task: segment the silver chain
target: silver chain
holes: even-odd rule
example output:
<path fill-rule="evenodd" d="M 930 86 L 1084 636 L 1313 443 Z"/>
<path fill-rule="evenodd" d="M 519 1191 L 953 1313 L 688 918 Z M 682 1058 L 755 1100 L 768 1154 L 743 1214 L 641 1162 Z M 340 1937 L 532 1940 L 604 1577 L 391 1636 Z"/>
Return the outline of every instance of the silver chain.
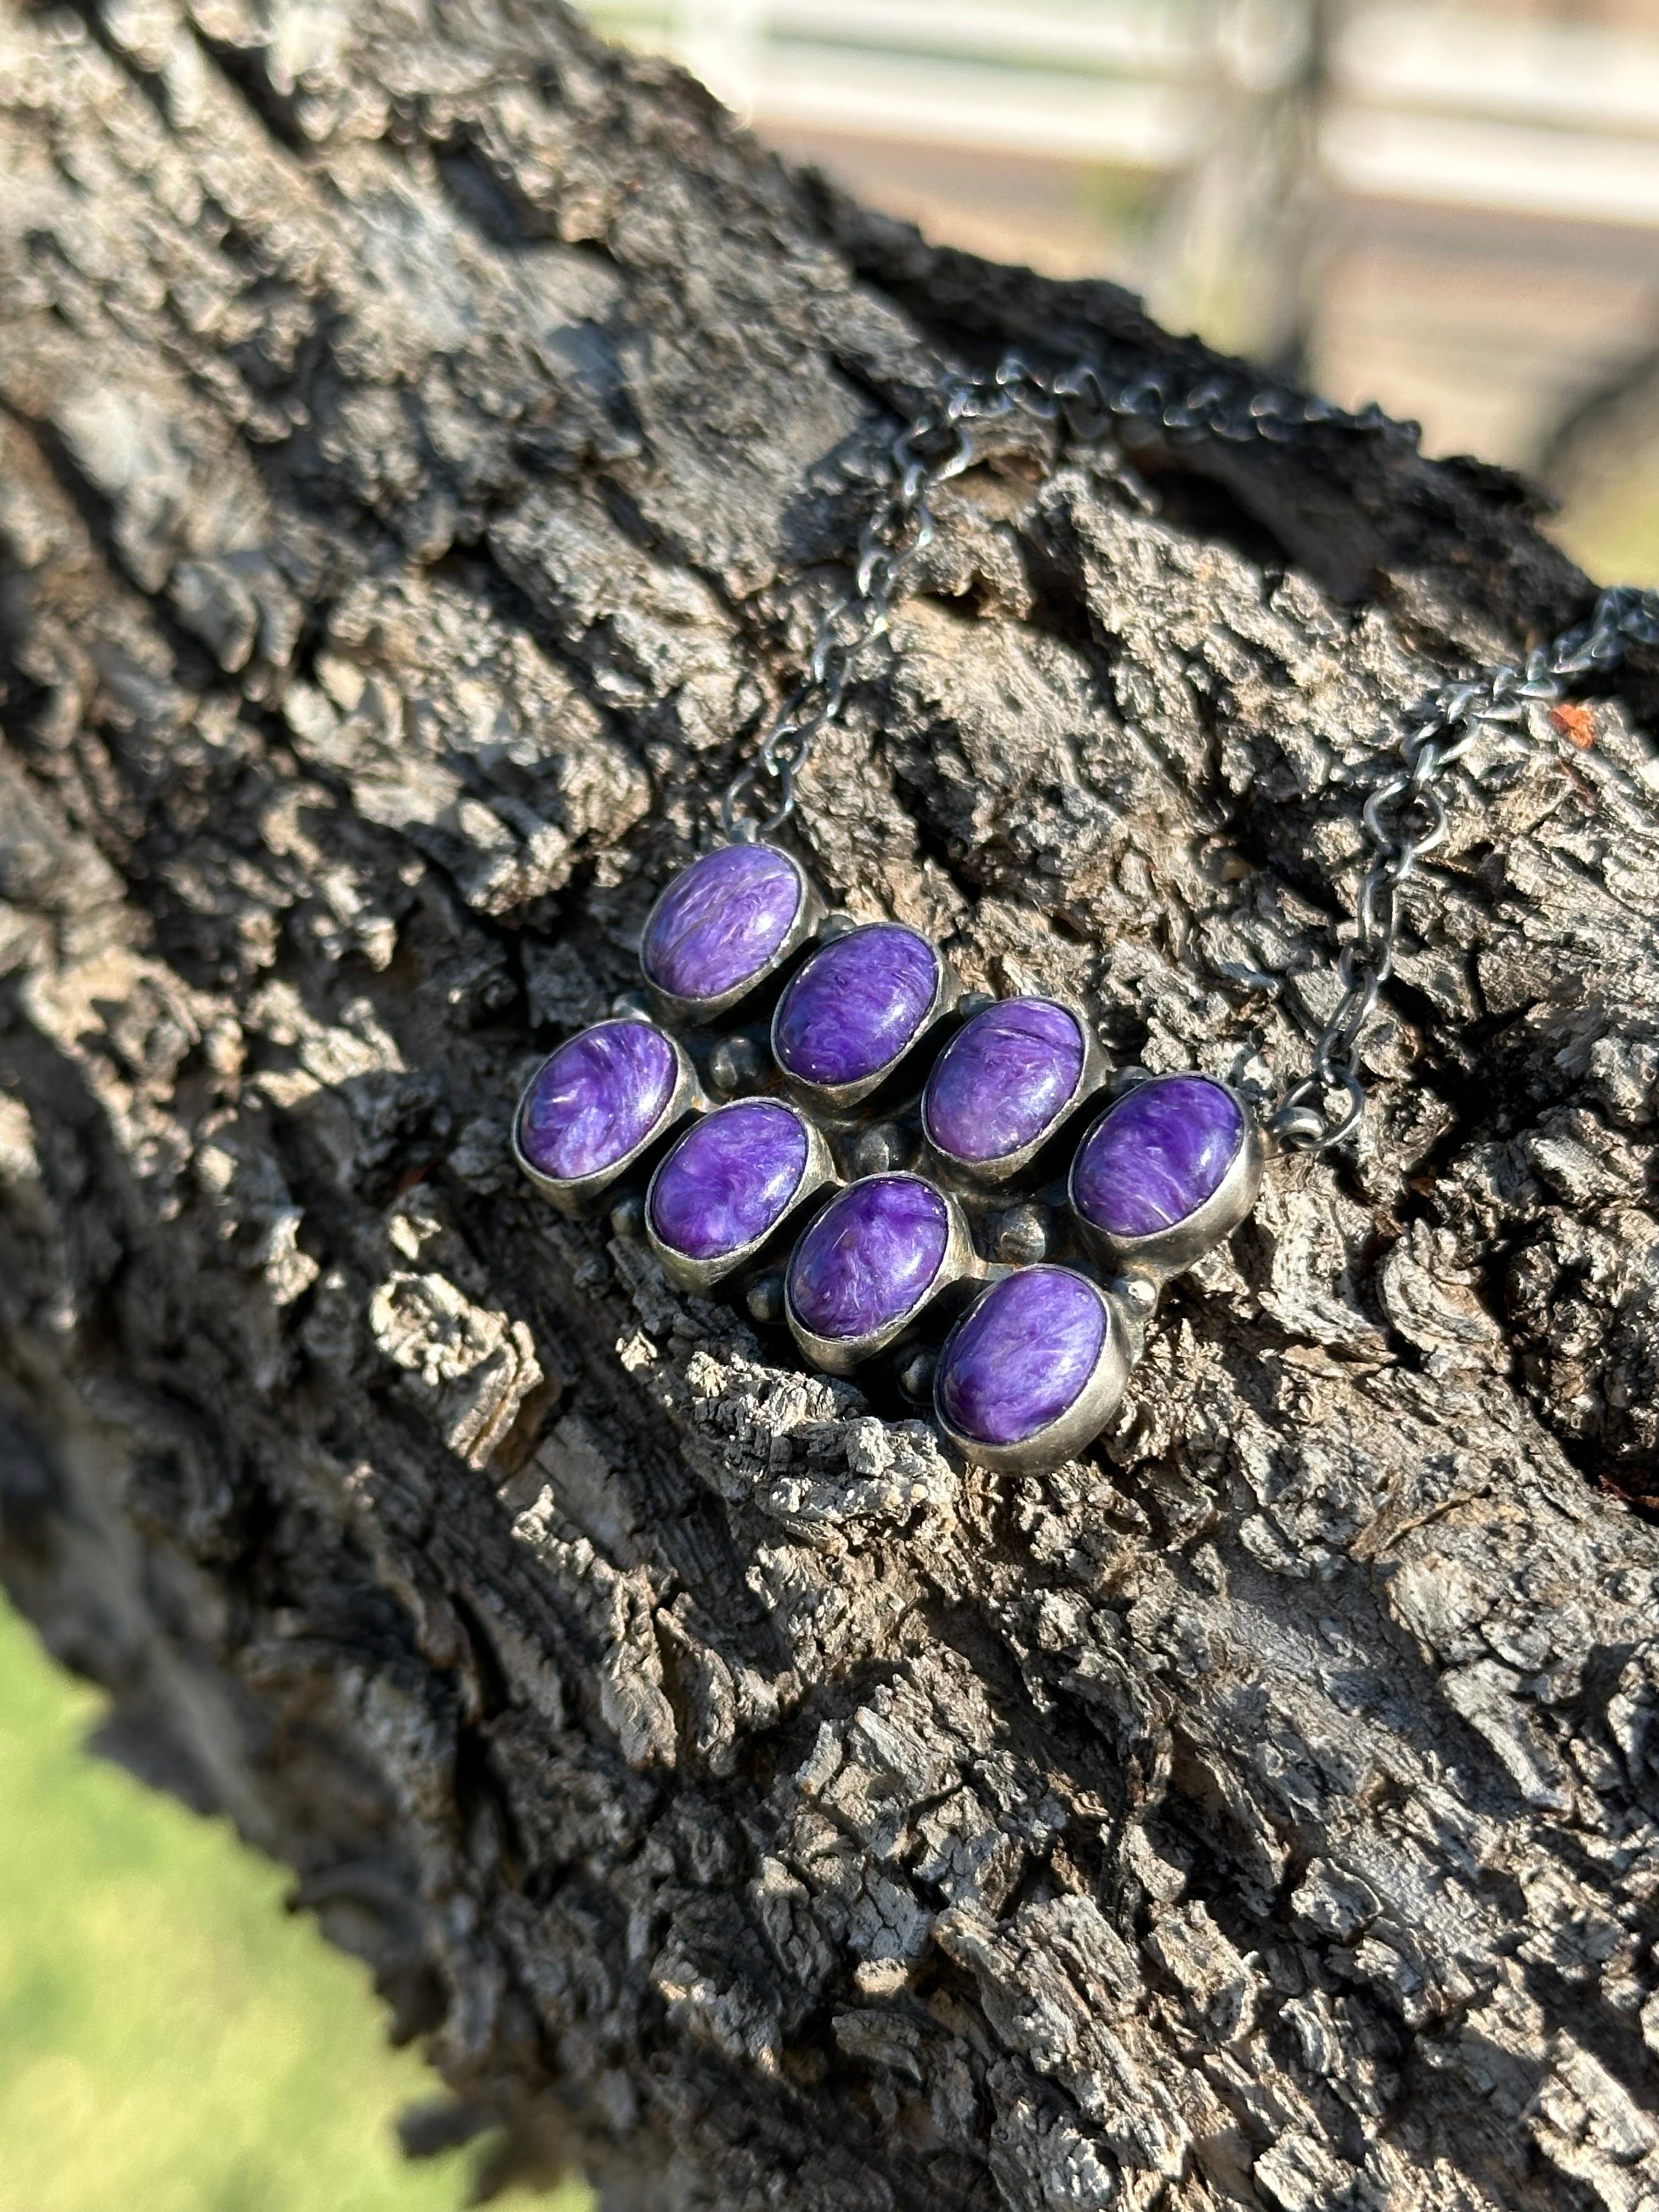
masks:
<path fill-rule="evenodd" d="M 889 627 L 896 580 L 934 537 L 933 494 L 975 462 L 977 428 L 1023 414 L 1080 445 L 1095 445 L 1129 422 L 1177 438 L 1284 443 L 1298 429 L 1317 425 L 1362 434 L 1405 434 L 1374 404 L 1355 414 L 1316 398 L 1216 376 L 1182 393 L 1154 373 L 1112 387 L 1086 362 L 1046 379 L 1011 352 L 990 377 L 949 376 L 892 443 L 890 479 L 861 528 L 853 587 L 827 607 L 817 626 L 805 674 L 722 796 L 721 820 L 728 838 L 744 842 L 773 835 L 795 810 L 799 776 L 821 731 L 840 714 L 859 654 Z M 1410 710 L 1397 749 L 1398 763 L 1373 787 L 1361 813 L 1370 857 L 1355 902 L 1354 933 L 1338 956 L 1339 1002 L 1314 1045 L 1310 1069 L 1292 1085 L 1267 1126 L 1285 1148 L 1321 1152 L 1343 1141 L 1362 1119 L 1367 1097 L 1359 1069 L 1362 1038 L 1393 969 L 1401 927 L 1401 892 L 1422 858 L 1443 841 L 1449 821 L 1442 784 L 1486 729 L 1522 726 L 1530 707 L 1560 702 L 1576 678 L 1615 669 L 1629 643 L 1659 644 L 1659 592 L 1617 586 L 1601 592 L 1589 617 L 1515 664 L 1441 686 Z M 749 812 L 764 777 L 777 787 L 770 812 Z"/>
<path fill-rule="evenodd" d="M 888 628 L 894 582 L 901 568 L 928 546 L 935 530 L 931 499 L 939 486 L 971 465 L 975 453 L 969 422 L 986 419 L 978 404 L 984 388 L 965 379 L 952 379 L 901 434 L 891 447 L 892 477 L 860 531 L 854 587 L 830 604 L 818 622 L 805 675 L 723 795 L 721 815 L 727 836 L 746 842 L 773 834 L 795 810 L 798 776 L 823 728 L 841 713 L 854 662 L 864 648 Z M 775 811 L 758 817 L 745 813 L 744 805 L 763 776 L 772 778 L 779 793 Z"/>
<path fill-rule="evenodd" d="M 1609 672 L 1621 662 L 1627 643 L 1659 644 L 1659 592 L 1614 586 L 1601 592 L 1589 619 L 1532 650 L 1522 665 L 1504 665 L 1476 679 L 1447 682 L 1425 698 L 1407 715 L 1397 750 L 1400 764 L 1373 787 L 1361 813 L 1370 855 L 1355 902 L 1353 937 L 1343 946 L 1336 966 L 1341 989 L 1335 1009 L 1314 1044 L 1311 1068 L 1289 1090 L 1271 1124 L 1280 1142 L 1294 1149 L 1324 1151 L 1354 1130 L 1364 1110 L 1365 1093 L 1359 1069 L 1361 1042 L 1382 988 L 1392 975 L 1401 927 L 1401 892 L 1421 858 L 1444 841 L 1449 820 L 1443 786 L 1450 770 L 1486 730 L 1521 727 L 1531 707 L 1557 705 L 1581 677 Z M 1327 1117 L 1327 1103 L 1340 1097 L 1343 1102 L 1334 1118 Z"/>

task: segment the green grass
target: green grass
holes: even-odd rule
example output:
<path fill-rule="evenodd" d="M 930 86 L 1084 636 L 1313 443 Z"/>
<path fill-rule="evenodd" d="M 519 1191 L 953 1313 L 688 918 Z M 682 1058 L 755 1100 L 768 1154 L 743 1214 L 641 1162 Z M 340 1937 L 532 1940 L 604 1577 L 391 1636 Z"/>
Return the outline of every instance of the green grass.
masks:
<path fill-rule="evenodd" d="M 26 1626 L 0 1601 L 0 2205 L 35 2212 L 451 2212 L 466 2201 L 471 2160 L 465 2151 L 412 2166 L 399 2156 L 392 2124 L 402 2106 L 439 2094 L 439 2084 L 414 2053 L 386 2047 L 384 2016 L 361 1965 L 327 1948 L 310 1921 L 282 1911 L 288 1876 L 239 1843 L 224 1821 L 201 1820 L 80 1748 L 103 1700 L 52 1667 Z M 587 2194 L 574 2188 L 540 2200 L 549 2212 L 582 2212 Z"/>

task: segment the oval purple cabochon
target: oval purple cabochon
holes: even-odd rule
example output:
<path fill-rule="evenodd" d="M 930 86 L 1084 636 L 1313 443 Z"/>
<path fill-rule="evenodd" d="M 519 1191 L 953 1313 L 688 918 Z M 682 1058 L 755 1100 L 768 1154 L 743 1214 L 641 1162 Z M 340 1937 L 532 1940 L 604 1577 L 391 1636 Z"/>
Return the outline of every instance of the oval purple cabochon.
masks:
<path fill-rule="evenodd" d="M 927 1294 L 943 1261 L 949 1235 L 949 1214 L 942 1194 L 916 1176 L 896 1175 L 868 1178 L 845 1189 L 817 1216 L 798 1244 L 788 1265 L 788 1303 L 801 1324 L 816 1334 L 841 1342 L 874 1334 L 902 1317 Z"/>
<path fill-rule="evenodd" d="M 1147 1079 L 1112 1106 L 1085 1139 L 1073 1169 L 1072 1201 L 1083 1218 L 1114 1237 L 1130 1237 L 1153 1234 L 1186 1219 L 1215 1194 L 1237 1153 L 1243 1133 L 1243 1109 L 1224 1086 L 1201 1076 L 1176 1075 Z"/>
<path fill-rule="evenodd" d="M 1067 1106 L 1082 1077 L 1085 1041 L 1076 1017 L 1055 1002 L 1033 998 L 1018 998 L 994 1004 L 970 1019 L 947 1047 L 932 1072 L 924 1094 L 923 1119 L 927 1135 L 940 1152 L 975 1164 L 1001 1158 L 1036 1141 Z"/>
<path fill-rule="evenodd" d="M 1063 1267 L 1036 1266 L 1018 1272 L 984 1292 L 949 1339 L 935 1378 L 936 1403 L 945 1423 L 958 1435 L 989 1445 L 1012 1445 L 1032 1437 L 1070 1409 L 1092 1376 L 1105 1340 L 1107 1318 L 1101 1296 L 1085 1279 Z"/>
<path fill-rule="evenodd" d="M 938 986 L 939 956 L 920 934 L 899 925 L 877 924 L 853 931 L 815 953 L 788 986 L 778 1007 L 773 1030 L 774 1052 L 784 1070 L 805 1082 L 834 1087 L 863 1081 L 886 1067 L 912 1044 L 932 1006 Z"/>
<path fill-rule="evenodd" d="M 716 849 L 684 869 L 659 897 L 647 922 L 641 954 L 647 979 L 673 997 L 691 1000 L 720 997 L 760 975 L 784 943 L 801 903 L 801 884 L 796 871 L 783 855 L 762 845 L 736 845 Z"/>
<path fill-rule="evenodd" d="M 766 1101 L 748 1101 L 722 1108 L 694 1126 L 671 1152 L 657 1173 L 650 1194 L 651 1226 L 665 1244 L 696 1261 L 720 1259 L 761 1240 L 781 1221 L 799 1188 L 808 1156 L 808 1133 L 799 1115 L 786 1106 Z"/>
<path fill-rule="evenodd" d="M 662 1114 L 674 1090 L 678 1065 L 672 1045 L 660 1031 L 643 1021 L 615 1021 L 588 1029 L 555 1051 L 532 1081 L 520 1113 L 519 1144 L 525 1158 L 539 1172 L 558 1181 L 574 1181 L 602 1172 L 626 1157 L 643 1141 Z"/>

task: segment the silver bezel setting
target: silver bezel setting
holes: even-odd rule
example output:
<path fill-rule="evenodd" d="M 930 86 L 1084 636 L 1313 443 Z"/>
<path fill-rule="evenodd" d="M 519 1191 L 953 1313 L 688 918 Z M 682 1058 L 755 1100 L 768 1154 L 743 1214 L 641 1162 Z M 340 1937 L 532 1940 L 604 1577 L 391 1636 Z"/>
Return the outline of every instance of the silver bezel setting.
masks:
<path fill-rule="evenodd" d="M 677 1139 L 653 1171 L 645 1197 L 644 1224 L 647 1243 L 665 1273 L 679 1286 L 693 1292 L 706 1291 L 751 1261 L 775 1237 L 793 1213 L 826 1186 L 838 1182 L 828 1142 L 805 1115 L 788 1100 L 751 1097 L 730 1100 L 700 1118 Z M 758 1237 L 730 1252 L 701 1260 L 678 1250 L 659 1237 L 653 1223 L 653 1205 L 659 1180 L 683 1146 L 721 1114 L 758 1103 L 773 1105 L 793 1115 L 806 1134 L 807 1148 L 801 1174 L 791 1195 L 771 1225 Z"/>
<path fill-rule="evenodd" d="M 550 1060 L 577 1040 L 568 1039 L 539 1063 L 520 1092 L 511 1124 L 513 1156 L 529 1182 L 568 1216 L 592 1216 L 624 1185 L 628 1222 L 617 1232 L 641 1236 L 669 1281 L 693 1294 L 710 1294 L 729 1278 L 776 1291 L 758 1320 L 785 1322 L 804 1360 L 822 1373 L 848 1376 L 876 1357 L 936 1342 L 933 1413 L 941 1437 L 968 1462 L 993 1470 L 1042 1470 L 1078 1455 L 1101 1433 L 1121 1403 L 1164 1284 L 1220 1243 L 1251 1211 L 1273 1142 L 1247 1097 L 1200 1069 L 1189 1073 L 1224 1091 L 1240 1113 L 1240 1139 L 1217 1188 L 1182 1221 L 1142 1237 L 1115 1237 L 1089 1222 L 1077 1206 L 1078 1159 L 1104 1122 L 1140 1085 L 1169 1078 L 1134 1068 L 1114 1073 L 1091 1022 L 1071 1000 L 1037 992 L 1013 994 L 1058 1007 L 1076 1026 L 1083 1049 L 1073 1087 L 1029 1141 L 994 1161 L 971 1162 L 942 1148 L 928 1132 L 927 1108 L 933 1082 L 962 1030 L 940 1041 L 940 1023 L 953 1012 L 962 1023 L 1006 1003 L 969 994 L 939 947 L 908 923 L 852 921 L 827 910 L 816 885 L 793 855 L 766 842 L 760 848 L 786 866 L 797 890 L 793 918 L 769 958 L 729 992 L 684 1000 L 652 982 L 592 1030 L 632 1022 L 665 1038 L 673 1055 L 674 1079 L 664 1104 L 635 1146 L 608 1167 L 586 1177 L 553 1178 L 531 1164 L 520 1139 L 526 1107 Z M 1086 1285 L 1103 1316 L 1102 1340 L 1091 1370 L 1069 1406 L 1040 1429 L 1009 1445 L 982 1443 L 953 1429 L 939 1401 L 937 1382 L 981 1300 L 972 1295 L 1037 1270 L 1057 1271 Z M 933 998 L 903 1042 L 879 1068 L 848 1085 L 817 1085 L 788 1071 L 778 1053 L 779 982 L 815 936 L 823 948 L 848 936 L 896 927 L 919 939 L 934 963 Z M 878 1328 L 848 1338 L 827 1338 L 804 1324 L 792 1300 L 793 1265 L 825 1196 L 894 1180 L 919 1183 L 945 1207 L 945 1247 L 929 1280 L 902 1311 Z M 805 1157 L 792 1192 L 759 1236 L 711 1259 L 693 1259 L 658 1234 L 652 1215 L 662 1175 L 690 1134 L 685 1120 L 767 1101 L 793 1115 L 805 1139 Z M 1065 1172 L 1076 1258 L 985 1261 L 971 1225 L 985 1210 L 1009 1205 L 1008 1188 L 1040 1161 L 1046 1178 L 1063 1131 L 1068 1137 L 1087 1120 Z M 759 1026 L 738 1015 L 731 1096 L 711 1097 L 677 1030 L 708 1024 L 764 992 L 772 1067 L 769 1077 L 758 1063 Z M 872 1095 L 905 1084 L 904 1127 L 921 1122 L 920 1161 L 849 1176 L 854 1140 L 878 1129 Z M 920 1065 L 931 1061 L 918 1109 L 907 1064 Z M 653 902 L 648 930 L 675 883 Z M 647 1154 L 656 1161 L 648 1182 L 639 1168 Z M 718 1035 L 708 1045 L 712 1066 L 721 1052 Z"/>
<path fill-rule="evenodd" d="M 787 986 L 773 1012 L 768 1039 L 773 1060 L 790 1092 L 808 1104 L 831 1112 L 850 1109 L 874 1093 L 955 1006 L 961 994 L 960 981 L 939 949 L 919 932 L 902 923 L 868 922 L 837 933 L 817 948 Z M 926 946 L 934 963 L 935 987 L 932 1000 L 906 1043 L 872 1074 L 842 1085 L 817 1085 L 790 1071 L 779 1051 L 777 1024 L 788 994 L 819 954 L 873 930 L 902 928 Z"/>
<path fill-rule="evenodd" d="M 680 998 L 656 981 L 646 965 L 644 948 L 659 909 L 673 891 L 681 877 L 672 878 L 654 900 L 641 937 L 640 969 L 653 999 L 666 1014 L 696 1028 L 706 1025 L 751 994 L 773 976 L 815 935 L 826 910 L 818 890 L 793 855 L 775 846 L 761 843 L 757 848 L 785 863 L 793 873 L 799 892 L 794 916 L 781 941 L 763 965 L 732 988 L 709 997 Z M 697 865 L 694 860 L 681 875 Z"/>
<path fill-rule="evenodd" d="M 872 1182 L 903 1180 L 922 1183 L 941 1198 L 946 1208 L 947 1225 L 945 1244 L 938 1266 L 927 1286 L 902 1313 L 876 1330 L 848 1339 L 827 1338 L 810 1329 L 796 1315 L 791 1289 L 794 1250 L 785 1268 L 785 1314 L 791 1334 L 806 1358 L 826 1372 L 844 1376 L 901 1339 L 938 1297 L 953 1285 L 983 1273 L 962 1206 L 951 1193 L 928 1178 L 905 1170 L 893 1170 L 844 1185 L 837 1199 Z"/>
<path fill-rule="evenodd" d="M 1061 1464 L 1087 1447 L 1105 1426 L 1123 1400 L 1139 1340 L 1139 1328 L 1115 1299 L 1077 1267 L 1058 1267 L 1085 1285 L 1099 1302 L 1105 1320 L 1101 1346 L 1091 1375 L 1068 1407 L 1028 1437 L 1004 1444 L 988 1443 L 969 1437 L 951 1426 L 939 1403 L 938 1381 L 944 1373 L 957 1335 L 998 1285 L 991 1284 L 957 1321 L 941 1348 L 935 1372 L 933 1417 L 947 1441 L 969 1463 L 1000 1472 L 1039 1472 Z M 1006 1272 L 1003 1280 L 1020 1280 L 1036 1271 L 1022 1267 Z"/>
<path fill-rule="evenodd" d="M 948 1151 L 936 1143 L 928 1123 L 925 1085 L 920 1118 L 922 1135 L 929 1155 L 951 1174 L 980 1187 L 994 1187 L 1014 1179 L 1026 1169 L 1081 1105 L 1103 1085 L 1110 1071 L 1107 1057 L 1091 1022 L 1078 1007 L 1063 999 L 1035 993 L 1017 995 L 1046 999 L 1048 1003 L 1060 1007 L 1078 1024 L 1083 1042 L 1083 1057 L 1077 1081 L 1065 1103 L 1049 1117 L 1036 1138 L 1016 1151 L 982 1161 L 971 1161 Z M 945 1047 L 928 1077 L 928 1085 L 957 1039 L 954 1036 Z M 972 1020 L 1009 1001 L 993 1001 L 991 1006 L 978 1010 Z"/>
<path fill-rule="evenodd" d="M 512 1153 L 520 1170 L 538 1191 L 562 1212 L 576 1218 L 598 1212 L 602 1197 L 680 1117 L 706 1103 L 691 1063 L 681 1042 L 668 1031 L 641 1017 L 629 1015 L 591 1024 L 545 1055 L 522 1088 L 512 1117 Z M 674 1054 L 676 1075 L 666 1100 L 646 1133 L 630 1150 L 609 1166 L 580 1178 L 562 1179 L 548 1176 L 528 1159 L 520 1142 L 522 1119 L 532 1092 L 550 1060 L 580 1036 L 599 1029 L 630 1025 L 650 1027 L 669 1044 Z"/>
<path fill-rule="evenodd" d="M 1067 1175 L 1067 1202 L 1082 1241 L 1091 1251 L 1129 1272 L 1145 1274 L 1160 1282 L 1187 1269 L 1232 1232 L 1250 1213 L 1261 1188 L 1267 1153 L 1261 1131 L 1250 1102 L 1230 1084 L 1200 1071 L 1164 1071 L 1138 1080 L 1115 1098 L 1083 1135 Z M 1162 1230 L 1135 1237 L 1117 1237 L 1089 1220 L 1078 1204 L 1075 1181 L 1079 1160 L 1096 1133 L 1112 1114 L 1146 1086 L 1176 1074 L 1194 1075 L 1224 1091 L 1241 1112 L 1241 1138 L 1231 1164 L 1214 1191 L 1189 1215 Z"/>

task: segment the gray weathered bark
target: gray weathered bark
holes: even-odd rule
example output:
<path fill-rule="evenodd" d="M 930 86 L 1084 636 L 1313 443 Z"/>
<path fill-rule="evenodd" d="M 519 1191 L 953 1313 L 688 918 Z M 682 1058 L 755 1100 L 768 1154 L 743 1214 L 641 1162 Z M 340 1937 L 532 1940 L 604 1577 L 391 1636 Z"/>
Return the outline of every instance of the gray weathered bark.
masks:
<path fill-rule="evenodd" d="M 0 22 L 0 502 L 8 746 L 0 762 L 4 1577 L 59 1656 L 110 1686 L 117 1747 L 285 1858 L 468 2103 L 505 2120 L 521 2161 L 571 2152 L 622 2207 L 1470 2207 L 1659 2205 L 1650 1903 L 1659 1871 L 1659 1538 L 1625 1499 L 1658 1492 L 1659 794 L 1637 716 L 1659 702 L 1651 659 L 1611 702 L 1565 716 L 1487 807 L 1460 793 L 1449 844 L 1408 890 L 1409 941 L 1370 1055 L 1376 1105 L 1358 1156 L 1279 1173 L 1256 1221 L 1171 1302 L 1121 1425 L 1087 1464 L 997 1485 L 655 1276 L 634 1249 L 554 1219 L 514 1179 L 505 1123 L 526 1065 L 623 986 L 651 890 L 708 830 L 710 798 L 799 659 L 902 408 L 948 353 L 1206 368 L 1109 286 L 1054 284 L 935 249 L 769 161 L 684 77 L 604 52 L 551 9 L 435 1 L 112 0 L 94 17 L 14 12 Z M 801 845 L 836 897 L 940 933 L 972 984 L 1079 994 L 1120 1054 L 1259 1077 L 1288 1066 L 1332 993 L 1333 925 L 1353 885 L 1358 793 L 1394 711 L 1432 678 L 1554 629 L 1589 597 L 1498 471 L 1421 460 L 1407 434 L 1328 430 L 1280 446 L 1143 445 L 1152 514 L 1107 469 L 1005 458 L 952 489 L 927 568 L 805 787 Z"/>

